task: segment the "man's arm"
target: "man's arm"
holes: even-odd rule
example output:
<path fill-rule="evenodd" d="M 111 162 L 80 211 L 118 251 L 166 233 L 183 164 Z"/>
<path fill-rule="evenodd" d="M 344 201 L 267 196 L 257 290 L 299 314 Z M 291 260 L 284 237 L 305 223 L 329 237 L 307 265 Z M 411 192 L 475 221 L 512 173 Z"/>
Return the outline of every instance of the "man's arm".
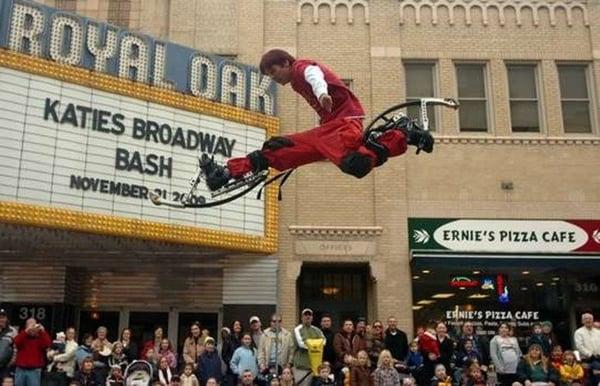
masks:
<path fill-rule="evenodd" d="M 313 93 L 318 100 L 322 107 L 327 111 L 331 111 L 332 107 L 332 101 L 331 96 L 328 95 L 328 88 L 327 84 L 325 80 L 324 74 L 318 66 L 314 65 L 311 65 L 306 67 L 304 74 L 305 79 L 311 86 Z"/>
<path fill-rule="evenodd" d="M 301 335 L 300 330 L 301 329 L 303 325 L 301 324 L 297 326 L 296 326 L 294 330 L 295 340 L 298 347 L 304 349 L 308 349 Z"/>
<path fill-rule="evenodd" d="M 578 330 L 576 330 L 574 334 L 575 347 L 580 353 L 583 359 L 587 359 L 588 358 L 592 355 L 591 350 L 590 350 L 586 347 L 584 343 L 585 339 L 582 333 Z"/>

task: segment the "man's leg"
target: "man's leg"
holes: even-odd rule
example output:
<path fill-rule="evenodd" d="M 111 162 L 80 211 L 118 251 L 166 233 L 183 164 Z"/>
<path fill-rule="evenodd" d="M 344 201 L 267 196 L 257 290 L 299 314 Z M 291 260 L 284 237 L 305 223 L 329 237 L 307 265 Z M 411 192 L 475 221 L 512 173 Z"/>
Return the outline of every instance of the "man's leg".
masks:
<path fill-rule="evenodd" d="M 15 371 L 15 386 L 27 386 L 26 380 L 25 377 L 24 370 L 18 367 L 17 367 Z"/>
<path fill-rule="evenodd" d="M 293 370 L 295 384 L 298 386 L 310 386 L 312 382 L 312 378 L 311 370 L 299 369 L 294 367 Z"/>

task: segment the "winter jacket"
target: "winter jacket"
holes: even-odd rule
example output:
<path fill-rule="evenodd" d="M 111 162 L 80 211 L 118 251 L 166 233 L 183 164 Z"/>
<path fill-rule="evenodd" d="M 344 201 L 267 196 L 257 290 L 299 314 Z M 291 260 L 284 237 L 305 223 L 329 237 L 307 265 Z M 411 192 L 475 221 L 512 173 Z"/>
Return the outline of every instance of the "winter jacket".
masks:
<path fill-rule="evenodd" d="M 338 332 L 334 337 L 333 345 L 336 356 L 336 368 L 341 368 L 344 364 L 344 355 L 349 354 L 355 356 L 352 346 L 352 337 L 349 338 L 346 334 L 342 332 Z"/>
<path fill-rule="evenodd" d="M 391 352 L 393 358 L 397 360 L 403 360 L 407 356 L 409 349 L 407 335 L 402 330 L 397 330 L 393 333 L 388 329 L 385 334 L 385 348 Z"/>
<path fill-rule="evenodd" d="M 366 367 L 358 366 L 353 366 L 351 370 L 351 386 L 373 386 L 372 379 L 370 372 L 370 368 Z"/>
<path fill-rule="evenodd" d="M 16 358 L 16 353 L 14 349 L 14 339 L 18 334 L 17 329 L 11 326 L 8 326 L 0 331 L 0 370 L 9 366 Z"/>
<path fill-rule="evenodd" d="M 198 360 L 199 356 L 204 352 L 204 339 L 201 335 L 196 338 L 190 336 L 185 339 L 184 343 L 183 352 L 183 357 L 185 364 L 190 363 L 195 364 Z"/>
<path fill-rule="evenodd" d="M 520 383 L 525 384 L 525 381 L 538 382 L 546 382 L 544 383 L 552 382 L 557 385 L 559 381 L 559 376 L 554 368 L 548 363 L 547 370 L 548 371 L 544 371 L 541 360 L 539 361 L 532 366 L 530 366 L 524 359 L 520 361 L 517 370 L 517 378 Z"/>
<path fill-rule="evenodd" d="M 560 366 L 560 378 L 562 382 L 566 383 L 570 383 L 575 381 L 579 381 L 583 380 L 584 375 L 584 371 L 582 366 L 577 363 L 573 363 L 573 365 L 564 364 Z"/>
<path fill-rule="evenodd" d="M 409 351 L 409 353 L 406 359 L 406 366 L 411 370 L 418 368 L 423 365 L 423 356 L 420 351 Z"/>
<path fill-rule="evenodd" d="M 211 377 L 216 379 L 218 384 L 221 384 L 222 375 L 221 370 L 221 360 L 219 356 L 217 351 L 213 350 L 212 352 L 204 351 L 200 356 L 198 361 L 197 372 L 197 377 L 203 385 Z"/>
<path fill-rule="evenodd" d="M 15 337 L 14 342 L 15 348 L 17 349 L 16 366 L 21 368 L 30 369 L 35 369 L 44 367 L 46 362 L 46 350 L 51 346 L 51 338 L 45 330 L 40 331 L 37 335 L 33 336 L 28 334 L 24 329 Z"/>
<path fill-rule="evenodd" d="M 92 348 L 88 346 L 82 344 L 76 349 L 75 356 L 77 368 L 81 368 L 82 363 L 85 358 L 90 357 L 94 358 L 94 352 Z"/>
<path fill-rule="evenodd" d="M 366 334 L 363 335 L 355 334 L 352 339 L 352 349 L 355 357 L 357 356 L 358 352 L 362 350 L 367 351 L 368 349 L 368 340 Z"/>
<path fill-rule="evenodd" d="M 105 386 L 101 384 L 101 382 L 99 376 L 93 371 L 86 373 L 79 371 L 77 371 L 74 376 L 73 380 L 78 382 L 81 386 Z"/>
<path fill-rule="evenodd" d="M 504 338 L 496 334 L 490 343 L 490 356 L 492 361 L 496 368 L 496 371 L 501 374 L 515 374 L 519 362 L 522 355 L 517 339 L 513 337 L 508 337 Z"/>
<path fill-rule="evenodd" d="M 242 347 L 237 348 L 234 353 L 230 363 L 231 369 L 233 373 L 239 376 L 242 372 L 249 369 L 256 378 L 258 371 L 257 356 L 256 349 L 252 348 L 248 348 L 244 346 L 240 346 Z"/>
<path fill-rule="evenodd" d="M 197 375 L 192 374 L 189 376 L 185 375 L 185 373 L 180 375 L 181 386 L 199 386 L 199 382 L 197 377 L 195 376 Z"/>
<path fill-rule="evenodd" d="M 76 364 L 76 352 L 78 348 L 78 343 L 72 340 L 68 340 L 65 345 L 65 349 L 64 353 L 54 355 L 53 359 L 53 363 L 55 363 L 58 370 L 64 371 L 69 378 L 72 378 L 75 372 Z"/>
<path fill-rule="evenodd" d="M 332 364 L 335 362 L 336 355 L 333 347 L 334 333 L 331 329 L 323 329 L 322 331 L 326 339 L 326 343 L 324 347 L 323 356 L 323 361 L 326 361 Z"/>
<path fill-rule="evenodd" d="M 550 341 L 545 335 L 541 334 L 532 334 L 529 338 L 527 343 L 527 347 L 529 347 L 534 344 L 536 344 L 540 345 L 545 356 L 548 357 L 550 356 L 551 347 L 550 345 Z"/>
<path fill-rule="evenodd" d="M 232 374 L 230 364 L 234 351 L 241 346 L 240 339 L 242 338 L 234 336 L 233 334 L 224 340 L 221 352 L 221 357 L 223 361 L 227 365 L 227 374 Z"/>
<path fill-rule="evenodd" d="M 378 367 L 373 373 L 373 386 L 400 386 L 400 376 L 397 370 L 391 367 Z"/>
<path fill-rule="evenodd" d="M 265 330 L 261 339 L 261 343 L 258 349 L 258 362 L 260 366 L 268 366 L 271 356 L 271 351 L 277 343 L 277 364 L 284 367 L 293 362 L 294 346 L 293 339 L 291 333 L 287 330 L 283 328 L 278 332 L 273 331 L 271 328 Z M 277 339 L 279 342 L 275 343 Z"/>
<path fill-rule="evenodd" d="M 309 359 L 308 348 L 305 342 L 308 339 L 326 339 L 320 329 L 314 326 L 305 326 L 301 324 L 294 329 L 293 335 L 295 351 L 293 362 L 293 367 L 304 370 L 310 370 L 311 368 Z"/>
<path fill-rule="evenodd" d="M 170 369 L 176 369 L 177 367 L 177 361 L 176 356 L 173 352 L 169 350 L 167 350 L 160 352 L 159 355 L 160 358 L 165 357 L 167 360 Z"/>

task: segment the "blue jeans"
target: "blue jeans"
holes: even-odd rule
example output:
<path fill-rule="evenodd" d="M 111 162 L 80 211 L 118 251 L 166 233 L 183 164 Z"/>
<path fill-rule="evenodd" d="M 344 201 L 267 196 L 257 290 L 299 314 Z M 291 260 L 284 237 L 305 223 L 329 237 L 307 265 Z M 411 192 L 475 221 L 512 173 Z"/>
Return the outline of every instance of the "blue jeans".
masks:
<path fill-rule="evenodd" d="M 41 368 L 35 369 L 26 369 L 17 367 L 15 373 L 15 386 L 41 386 Z"/>

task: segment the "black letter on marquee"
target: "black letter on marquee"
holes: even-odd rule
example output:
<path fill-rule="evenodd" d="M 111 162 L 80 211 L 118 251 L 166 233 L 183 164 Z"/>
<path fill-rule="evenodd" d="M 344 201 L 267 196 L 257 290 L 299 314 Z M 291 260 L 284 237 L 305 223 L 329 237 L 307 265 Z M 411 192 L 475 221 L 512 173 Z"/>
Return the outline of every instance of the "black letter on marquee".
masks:
<path fill-rule="evenodd" d="M 50 98 L 46 98 L 45 105 L 44 116 L 44 120 L 48 120 L 48 116 L 51 115 L 54 122 L 59 122 L 59 119 L 56 110 L 55 110 L 57 106 L 60 102 L 59 100 L 56 100 L 51 103 L 51 102 Z"/>

